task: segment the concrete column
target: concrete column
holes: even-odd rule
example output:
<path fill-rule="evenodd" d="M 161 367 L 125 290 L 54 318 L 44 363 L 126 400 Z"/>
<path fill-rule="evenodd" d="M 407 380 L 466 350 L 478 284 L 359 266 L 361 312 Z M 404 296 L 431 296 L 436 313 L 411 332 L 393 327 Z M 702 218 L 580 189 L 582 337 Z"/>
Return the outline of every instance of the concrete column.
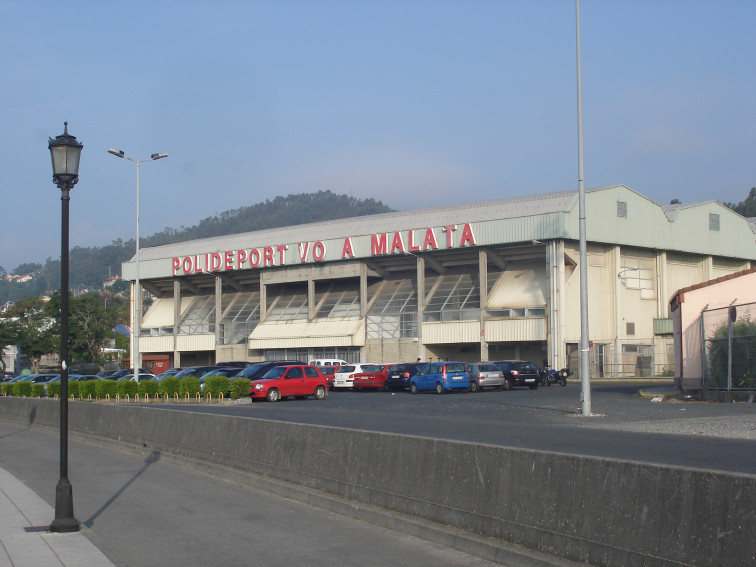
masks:
<path fill-rule="evenodd" d="M 657 309 L 657 318 L 665 318 L 669 317 L 668 308 L 667 277 L 667 256 L 666 251 L 657 251 L 656 256 L 656 285 Z"/>
<path fill-rule="evenodd" d="M 483 361 L 489 360 L 488 343 L 485 334 L 485 324 L 488 301 L 488 287 L 487 253 L 483 248 L 479 252 L 479 282 L 480 288 L 479 292 L 480 298 L 480 360 Z"/>
<path fill-rule="evenodd" d="M 311 276 L 307 281 L 307 293 L 308 315 L 308 320 L 312 321 L 315 317 L 316 313 L 315 312 L 316 303 L 315 302 L 315 281 Z"/>
<path fill-rule="evenodd" d="M 618 244 L 613 250 L 614 262 L 614 267 L 613 271 L 614 277 L 614 307 L 615 328 L 614 355 L 613 359 L 614 369 L 613 374 L 615 377 L 619 376 L 619 370 L 621 367 L 621 350 L 619 342 L 619 338 L 624 335 L 623 324 L 624 320 L 621 301 L 623 289 L 621 278 L 617 275 L 622 271 L 621 252 L 621 248 Z"/>
<path fill-rule="evenodd" d="M 267 303 L 267 289 L 264 280 L 263 276 L 261 274 L 259 286 L 260 284 L 260 323 L 262 323 L 266 320 L 268 312 Z"/>
<path fill-rule="evenodd" d="M 423 316 L 425 304 L 425 260 L 421 257 L 417 255 L 416 270 L 417 308 L 417 337 L 418 341 L 417 348 L 417 357 L 424 361 L 427 360 L 426 350 L 423 341 L 422 331 L 423 321 Z"/>
<path fill-rule="evenodd" d="M 173 338 L 173 367 L 181 367 L 181 355 L 178 349 L 178 343 L 179 327 L 181 312 L 181 285 L 179 279 L 174 279 L 173 285 L 174 295 L 174 315 Z"/>
<path fill-rule="evenodd" d="M 216 354 L 218 346 L 221 344 L 221 333 L 220 331 L 222 315 L 222 281 L 219 276 L 215 276 L 215 309 L 214 320 L 215 336 Z"/>

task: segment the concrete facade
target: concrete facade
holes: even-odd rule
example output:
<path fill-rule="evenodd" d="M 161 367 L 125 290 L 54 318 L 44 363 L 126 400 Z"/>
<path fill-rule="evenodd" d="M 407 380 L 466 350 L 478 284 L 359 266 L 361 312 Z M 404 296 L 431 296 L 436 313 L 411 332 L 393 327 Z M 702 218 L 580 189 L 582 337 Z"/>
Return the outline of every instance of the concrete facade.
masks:
<path fill-rule="evenodd" d="M 149 367 L 149 355 L 169 355 L 174 367 L 237 360 L 341 358 L 350 361 L 394 362 L 435 359 L 479 360 L 524 359 L 577 369 L 577 348 L 580 332 L 577 191 L 385 214 L 214 238 L 143 249 L 140 254 L 140 283 L 154 301 L 135 328 L 140 328 L 140 349 Z M 596 376 L 671 375 L 674 367 L 673 339 L 668 303 L 675 290 L 751 267 L 756 258 L 754 230 L 747 220 L 716 202 L 662 207 L 623 185 L 587 191 L 588 284 L 592 371 Z M 123 266 L 124 279 L 135 281 L 134 259 Z"/>

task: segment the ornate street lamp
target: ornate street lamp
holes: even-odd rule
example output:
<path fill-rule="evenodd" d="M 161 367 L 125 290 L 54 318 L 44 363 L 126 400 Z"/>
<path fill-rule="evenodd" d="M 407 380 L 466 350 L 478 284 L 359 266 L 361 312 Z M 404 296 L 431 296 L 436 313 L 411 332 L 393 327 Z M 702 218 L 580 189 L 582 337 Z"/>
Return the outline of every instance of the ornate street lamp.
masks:
<path fill-rule="evenodd" d="M 78 181 L 79 160 L 83 146 L 75 137 L 68 134 L 66 121 L 64 133 L 49 141 L 53 170 L 53 182 L 61 189 L 62 213 L 61 246 L 61 344 L 60 348 L 61 370 L 60 415 L 60 477 L 56 488 L 55 517 L 49 529 L 54 532 L 71 532 L 80 530 L 79 523 L 73 515 L 73 506 L 72 487 L 68 477 L 68 362 L 69 270 L 69 192 Z"/>

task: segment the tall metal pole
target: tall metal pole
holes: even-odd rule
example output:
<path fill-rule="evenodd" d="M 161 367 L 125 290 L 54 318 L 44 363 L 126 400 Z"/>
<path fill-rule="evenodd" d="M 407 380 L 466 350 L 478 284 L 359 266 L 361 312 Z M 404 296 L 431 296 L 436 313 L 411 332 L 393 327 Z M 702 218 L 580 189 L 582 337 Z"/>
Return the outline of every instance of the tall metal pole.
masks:
<path fill-rule="evenodd" d="M 579 237 L 580 291 L 581 332 L 579 348 L 579 364 L 582 386 L 581 390 L 582 416 L 591 416 L 590 364 L 587 281 L 588 277 L 586 231 L 585 193 L 584 178 L 583 139 L 582 90 L 581 46 L 580 33 L 580 2 L 576 0 L 576 39 L 577 61 L 578 145 L 579 207 Z"/>
<path fill-rule="evenodd" d="M 141 365 L 140 361 L 139 338 L 141 322 L 141 307 L 140 270 L 139 256 L 140 248 L 140 201 L 139 197 L 140 193 L 139 174 L 140 161 L 135 159 L 136 167 L 136 243 L 135 266 L 136 271 L 134 301 L 134 321 L 132 327 L 133 346 L 132 357 L 132 362 L 134 370 L 134 377 L 137 383 L 139 382 L 139 377 Z"/>
<path fill-rule="evenodd" d="M 123 151 L 111 147 L 107 152 L 120 158 L 129 160 L 136 164 L 136 231 L 135 254 L 135 269 L 136 273 L 135 282 L 135 287 L 133 296 L 134 306 L 132 314 L 133 318 L 131 327 L 131 363 L 134 369 L 134 378 L 137 383 L 139 382 L 139 370 L 141 367 L 141 359 L 139 347 L 139 337 L 141 318 L 141 299 L 140 274 L 140 263 L 139 259 L 140 249 L 140 179 L 139 170 L 141 162 L 152 161 L 164 158 L 169 155 L 165 153 L 154 153 L 148 159 L 136 160 L 125 155 Z"/>
<path fill-rule="evenodd" d="M 59 480 L 56 486 L 55 507 L 55 516 L 49 529 L 54 532 L 73 532 L 81 529 L 78 520 L 74 517 L 72 487 L 68 475 L 68 370 L 69 338 L 68 334 L 69 304 L 69 213 L 70 191 L 78 181 L 78 168 L 81 150 L 84 146 L 67 133 L 67 123 L 65 123 L 65 133 L 54 140 L 50 139 L 49 147 L 53 161 L 53 180 L 61 191 L 61 309 L 60 313 L 61 337 L 60 350 L 61 372 L 60 413 L 60 463 Z"/>

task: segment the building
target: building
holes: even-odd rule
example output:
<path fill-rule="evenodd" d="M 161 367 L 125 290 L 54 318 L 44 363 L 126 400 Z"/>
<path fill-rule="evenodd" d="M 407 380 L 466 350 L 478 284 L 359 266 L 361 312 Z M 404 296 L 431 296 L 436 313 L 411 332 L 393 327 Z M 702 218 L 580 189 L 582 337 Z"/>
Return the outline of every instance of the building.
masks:
<path fill-rule="evenodd" d="M 577 349 L 580 336 L 578 192 L 564 192 L 391 213 L 232 235 L 141 249 L 139 266 L 141 286 L 155 298 L 140 322 L 140 349 L 144 357 L 168 355 L 174 367 L 233 360 L 341 358 L 351 361 L 396 361 L 446 359 L 470 361 L 521 358 L 577 369 Z M 592 361 L 594 376 L 673 375 L 674 357 L 669 301 L 676 290 L 751 267 L 756 255 L 754 227 L 744 218 L 716 202 L 662 206 L 622 185 L 586 191 L 589 315 Z M 123 265 L 123 278 L 132 282 L 132 308 L 136 269 L 134 259 Z"/>
<path fill-rule="evenodd" d="M 736 390 L 752 390 L 756 388 L 756 267 L 724 276 L 678 290 L 670 300 L 670 309 L 673 321 L 675 353 L 675 378 L 679 389 Z"/>

